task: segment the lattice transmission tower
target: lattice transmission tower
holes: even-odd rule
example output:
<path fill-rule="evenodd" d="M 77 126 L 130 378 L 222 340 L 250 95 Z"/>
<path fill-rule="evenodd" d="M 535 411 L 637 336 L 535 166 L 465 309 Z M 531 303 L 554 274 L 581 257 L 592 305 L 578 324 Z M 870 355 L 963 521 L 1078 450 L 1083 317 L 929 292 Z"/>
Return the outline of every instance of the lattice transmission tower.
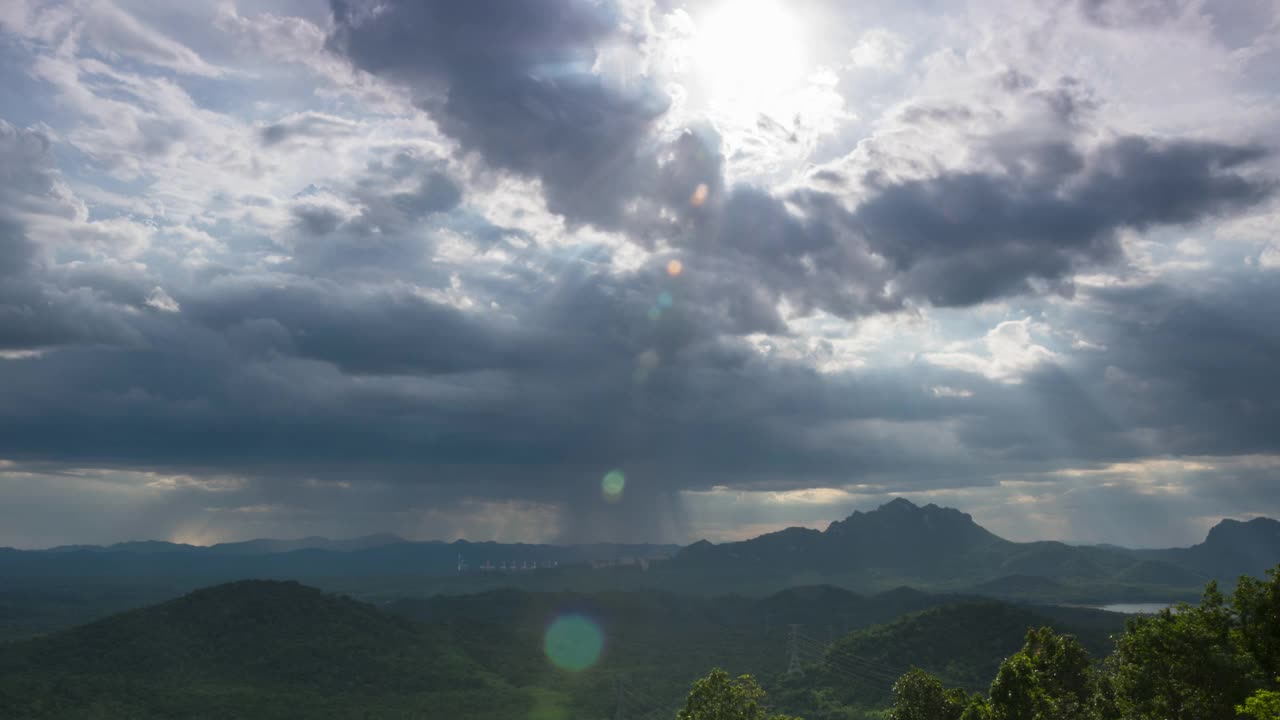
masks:
<path fill-rule="evenodd" d="M 788 655 L 789 653 L 788 667 L 786 673 L 789 675 L 803 675 L 803 670 L 800 663 L 799 652 L 798 631 L 800 626 L 797 624 L 791 624 L 788 645 Z"/>

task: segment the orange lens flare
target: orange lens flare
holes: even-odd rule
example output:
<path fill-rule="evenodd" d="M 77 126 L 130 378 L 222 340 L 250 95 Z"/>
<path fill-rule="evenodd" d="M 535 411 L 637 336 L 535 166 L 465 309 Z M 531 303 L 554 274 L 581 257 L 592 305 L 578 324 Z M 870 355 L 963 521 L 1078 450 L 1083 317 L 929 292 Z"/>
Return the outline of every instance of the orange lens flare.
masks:
<path fill-rule="evenodd" d="M 707 200 L 709 193 L 709 187 L 704 183 L 699 183 L 691 195 L 689 202 L 694 207 L 701 207 Z"/>

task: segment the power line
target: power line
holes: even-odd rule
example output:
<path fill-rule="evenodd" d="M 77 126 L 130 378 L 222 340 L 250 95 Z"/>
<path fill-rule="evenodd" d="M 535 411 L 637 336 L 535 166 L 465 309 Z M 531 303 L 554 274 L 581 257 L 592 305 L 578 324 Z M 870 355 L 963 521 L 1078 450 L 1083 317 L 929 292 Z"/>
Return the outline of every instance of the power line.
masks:
<path fill-rule="evenodd" d="M 623 674 L 615 677 L 615 707 L 614 720 L 625 720 L 624 705 L 624 701 L 625 683 Z"/>
<path fill-rule="evenodd" d="M 809 651 L 819 656 L 819 663 L 840 668 L 848 674 L 857 674 L 865 679 L 893 684 L 905 671 L 899 672 L 900 668 L 887 666 L 883 663 L 864 658 L 845 651 L 828 650 L 819 642 L 807 636 L 802 636 L 801 640 Z"/>
<path fill-rule="evenodd" d="M 823 663 L 842 668 L 848 673 L 858 673 L 864 676 L 868 674 L 874 675 L 887 682 L 894 683 L 903 675 L 911 671 L 915 666 L 905 667 L 858 655 L 843 647 L 826 650 L 820 641 L 810 636 L 801 635 L 800 640 L 809 651 L 821 655 Z M 965 683 L 934 673 L 945 684 L 964 687 Z"/>
<path fill-rule="evenodd" d="M 668 703 L 655 699 L 653 696 L 638 690 L 629 685 L 624 687 L 623 691 L 626 697 L 630 699 L 633 705 L 636 706 L 650 709 L 635 717 L 636 720 L 648 720 L 650 717 L 668 712 L 670 706 Z"/>
<path fill-rule="evenodd" d="M 857 680 L 878 687 L 892 686 L 897 680 L 897 678 L 885 672 L 870 670 L 864 667 L 842 663 L 829 658 L 824 658 L 814 664 L 833 673 Z"/>
<path fill-rule="evenodd" d="M 862 683 L 867 683 L 881 687 L 885 685 L 892 685 L 897 679 L 881 671 L 869 670 L 859 666 L 846 664 L 826 656 L 819 656 L 812 663 L 817 667 L 857 680 Z"/>
<path fill-rule="evenodd" d="M 836 664 L 858 668 L 868 673 L 878 675 L 887 680 L 894 682 L 908 671 L 879 663 L 854 655 L 842 653 L 830 653 L 824 657 L 829 661 Z"/>

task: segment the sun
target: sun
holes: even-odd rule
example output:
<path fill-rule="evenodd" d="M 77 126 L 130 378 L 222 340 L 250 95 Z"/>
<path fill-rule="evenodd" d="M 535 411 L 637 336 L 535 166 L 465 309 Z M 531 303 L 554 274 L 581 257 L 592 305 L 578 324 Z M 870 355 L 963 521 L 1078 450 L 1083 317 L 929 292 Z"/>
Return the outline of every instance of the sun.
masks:
<path fill-rule="evenodd" d="M 700 80 L 716 105 L 731 104 L 750 112 L 766 111 L 771 102 L 804 84 L 804 41 L 798 19 L 785 3 L 774 0 L 727 0 L 695 19 L 693 63 Z"/>

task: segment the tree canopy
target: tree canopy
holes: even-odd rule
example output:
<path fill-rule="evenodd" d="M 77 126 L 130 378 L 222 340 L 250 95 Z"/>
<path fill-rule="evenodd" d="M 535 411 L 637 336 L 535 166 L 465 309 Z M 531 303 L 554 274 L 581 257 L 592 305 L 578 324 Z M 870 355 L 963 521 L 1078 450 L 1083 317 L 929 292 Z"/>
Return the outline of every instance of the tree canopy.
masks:
<path fill-rule="evenodd" d="M 1058 634 L 1046 627 L 1028 631 L 1024 646 L 1001 663 L 987 695 L 967 698 L 960 689 L 946 690 L 940 680 L 919 669 L 903 675 L 895 686 L 891 720 L 1207 720 L 1245 715 L 1261 720 L 1280 719 L 1280 576 L 1274 568 L 1265 579 L 1242 577 L 1229 598 L 1210 581 L 1198 605 L 1185 604 L 1131 619 L 1115 640 L 1114 651 L 1101 663 L 1092 663 L 1086 650 L 1071 636 Z"/>
<path fill-rule="evenodd" d="M 717 667 L 707 675 L 694 683 L 686 701 L 685 707 L 677 713 L 677 720 L 799 720 L 778 714 L 769 714 L 765 705 L 766 694 L 751 675 L 742 675 L 735 679 Z"/>

